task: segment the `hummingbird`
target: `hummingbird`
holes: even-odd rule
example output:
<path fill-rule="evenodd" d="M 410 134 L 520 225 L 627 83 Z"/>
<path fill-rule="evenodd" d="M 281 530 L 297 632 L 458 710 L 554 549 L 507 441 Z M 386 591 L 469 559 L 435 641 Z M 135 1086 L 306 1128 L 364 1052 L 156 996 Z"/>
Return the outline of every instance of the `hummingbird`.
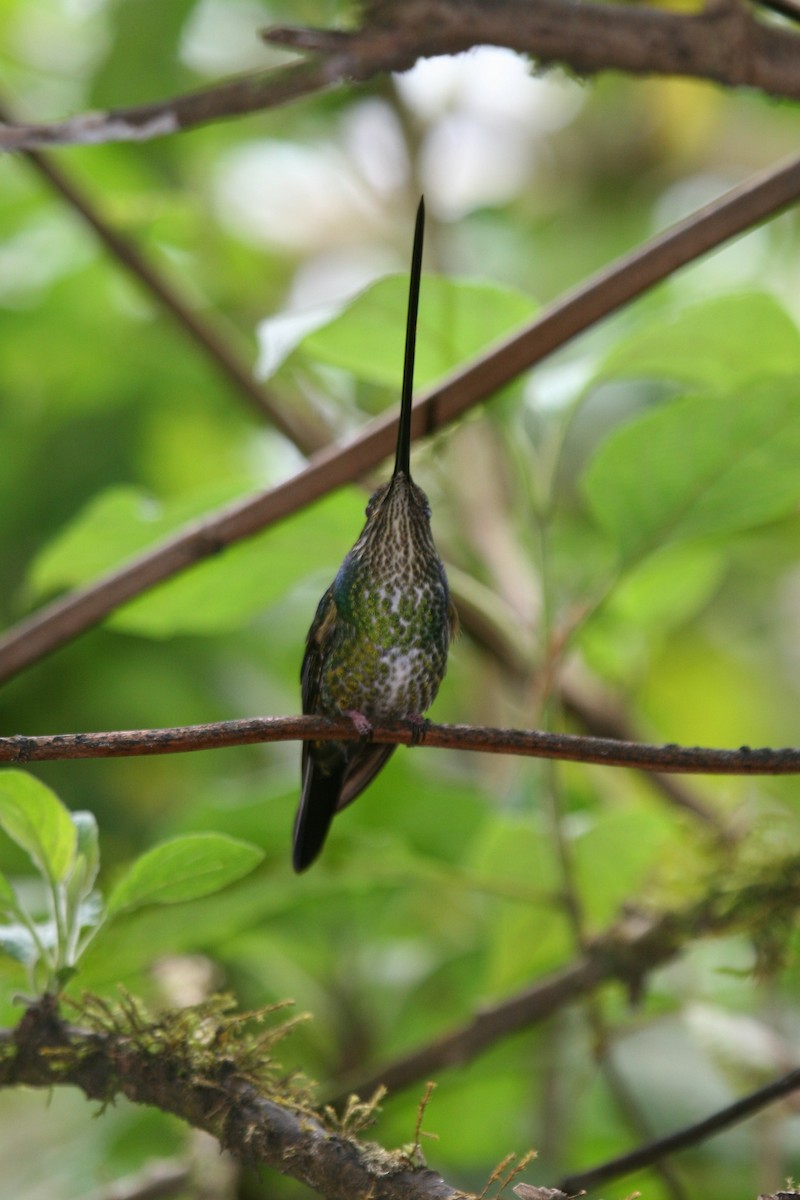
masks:
<path fill-rule="evenodd" d="M 335 814 L 353 801 L 369 784 L 392 754 L 396 746 L 365 744 L 375 719 L 408 718 L 420 725 L 444 678 L 449 643 L 458 626 L 444 568 L 431 536 L 429 500 L 412 478 L 410 468 L 412 390 L 424 230 L 424 203 L 421 199 L 416 218 L 411 266 L 401 403 L 394 469 L 390 480 L 376 490 L 367 504 L 364 528 L 320 601 L 307 637 L 301 673 L 302 713 L 350 716 L 363 739 L 358 742 L 318 741 L 302 743 L 302 794 L 294 825 L 293 866 L 298 873 L 308 868 L 320 853 Z"/>

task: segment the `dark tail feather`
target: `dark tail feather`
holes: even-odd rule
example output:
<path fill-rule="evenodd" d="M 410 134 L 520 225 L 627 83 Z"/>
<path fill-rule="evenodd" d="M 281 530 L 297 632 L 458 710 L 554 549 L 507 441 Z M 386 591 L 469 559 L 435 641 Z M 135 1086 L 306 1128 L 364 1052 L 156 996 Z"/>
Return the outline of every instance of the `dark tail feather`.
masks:
<path fill-rule="evenodd" d="M 337 808 L 342 782 L 342 771 L 335 771 L 331 774 L 323 774 L 309 756 L 304 770 L 302 795 L 295 821 L 293 840 L 293 868 L 299 873 L 307 869 L 317 857 L 322 849 Z"/>

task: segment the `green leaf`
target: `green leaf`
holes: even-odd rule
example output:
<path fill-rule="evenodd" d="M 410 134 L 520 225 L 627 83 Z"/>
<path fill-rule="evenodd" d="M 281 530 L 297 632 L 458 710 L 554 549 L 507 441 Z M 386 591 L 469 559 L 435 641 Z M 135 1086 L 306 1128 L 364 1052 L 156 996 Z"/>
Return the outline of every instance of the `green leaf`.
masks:
<path fill-rule="evenodd" d="M 40 597 L 60 588 L 87 581 L 150 547 L 193 519 L 240 494 L 241 490 L 230 487 L 212 489 L 164 503 L 145 491 L 128 485 L 112 486 L 95 496 L 84 507 L 39 554 L 35 560 L 28 581 L 34 597 Z"/>
<path fill-rule="evenodd" d="M 414 381 L 417 387 L 428 385 L 532 317 L 538 306 L 525 294 L 484 282 L 458 280 L 426 275 L 422 281 Z M 299 348 L 313 358 L 347 370 L 361 379 L 399 389 L 402 379 L 408 286 L 408 275 L 385 277 L 366 289 L 339 316 L 301 340 Z"/>
<path fill-rule="evenodd" d="M 49 788 L 32 776 L 22 771 L 9 770 L 0 772 L 0 825 L 19 846 L 26 851 L 38 869 L 51 883 L 62 882 L 73 865 L 76 843 L 76 832 L 69 811 Z"/>
<path fill-rule="evenodd" d="M 709 600 L 724 575 L 726 560 L 722 550 L 705 542 L 670 543 L 633 565 L 578 633 L 578 642 L 591 667 L 605 678 L 618 679 L 629 678 L 632 672 L 641 670 L 659 643 L 692 618 Z"/>
<path fill-rule="evenodd" d="M 250 872 L 265 856 L 257 846 L 221 834 L 203 833 L 180 837 L 155 847 L 138 859 L 114 889 L 108 901 L 107 912 L 109 917 L 147 905 L 176 903 L 204 896 L 219 890 Z"/>
<path fill-rule="evenodd" d="M 478 879 L 485 879 L 489 887 L 494 886 L 519 902 L 497 906 L 486 940 L 487 948 L 484 977 L 480 986 L 489 994 L 506 993 L 542 971 L 549 970 L 568 953 L 570 941 L 567 923 L 553 908 L 552 897 L 559 889 L 558 870 L 548 842 L 534 822 L 516 815 L 504 816 L 492 814 L 482 834 L 474 840 L 467 864 Z"/>
<path fill-rule="evenodd" d="M 616 430 L 603 442 L 584 475 L 584 491 L 595 519 L 615 541 L 621 561 L 625 564 L 666 543 L 689 537 L 728 534 L 774 520 L 791 512 L 800 500 L 800 398 L 795 380 L 772 380 L 737 395 L 680 398 Z"/>
<path fill-rule="evenodd" d="M 654 809 L 640 809 L 627 804 L 623 810 L 600 814 L 592 818 L 587 827 L 573 842 L 572 855 L 587 918 L 596 929 L 612 920 L 617 914 L 620 906 L 631 896 L 640 894 L 648 878 L 666 858 L 668 848 L 674 841 L 674 831 L 664 812 Z"/>
<path fill-rule="evenodd" d="M 362 528 L 365 497 L 354 488 L 342 490 L 163 583 L 145 595 L 120 608 L 107 622 L 111 627 L 151 637 L 168 637 L 178 634 L 217 634 L 237 629 L 271 604 L 304 574 L 327 568 L 332 576 Z M 78 586 L 174 532 L 208 503 L 209 496 L 162 506 L 142 492 L 129 488 L 112 488 L 95 499 L 40 553 L 29 580 L 37 597 L 67 586 Z"/>
<path fill-rule="evenodd" d="M 187 85 L 189 73 L 183 63 L 178 49 L 194 4 L 193 0 L 171 0 L 167 5 L 160 0 L 121 0 L 115 6 L 115 20 L 109 24 L 105 59 L 94 72 L 91 99 L 94 106 L 106 108 L 153 99 L 153 89 L 161 85 L 169 95 L 173 90 L 181 91 Z"/>
<path fill-rule="evenodd" d="M 676 316 L 664 319 L 616 345 L 597 371 L 596 381 L 617 377 L 666 378 L 728 391 L 738 388 L 749 380 L 760 377 L 800 373 L 800 332 L 785 310 L 771 296 L 759 293 L 746 293 L 717 298 L 685 308 Z"/>

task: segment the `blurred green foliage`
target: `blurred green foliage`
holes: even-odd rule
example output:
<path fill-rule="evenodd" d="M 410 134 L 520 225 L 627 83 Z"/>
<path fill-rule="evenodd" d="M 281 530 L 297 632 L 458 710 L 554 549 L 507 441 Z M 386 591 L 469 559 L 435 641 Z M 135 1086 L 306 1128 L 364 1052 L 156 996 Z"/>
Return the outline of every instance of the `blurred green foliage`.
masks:
<path fill-rule="evenodd" d="M 789 212 L 672 279 L 415 452 L 415 471 L 431 498 L 437 541 L 449 561 L 490 596 L 491 616 L 512 631 L 518 669 L 468 630 L 455 647 L 433 719 L 561 728 L 560 700 L 540 693 L 554 666 L 651 740 L 729 745 L 797 743 L 800 584 L 797 216 Z M 418 381 L 435 377 L 589 274 L 742 177 L 796 148 L 796 114 L 790 106 L 683 82 L 536 78 L 511 54 L 498 60 L 486 88 L 482 52 L 439 67 L 439 85 L 382 82 L 147 144 L 61 150 L 58 161 L 251 364 L 276 321 L 307 320 L 265 369 L 275 398 L 345 433 L 396 401 L 411 220 L 421 185 L 429 215 Z M 288 997 L 315 1015 L 282 1050 L 287 1064 L 329 1083 L 417 1046 L 577 955 L 580 939 L 604 929 L 622 905 L 681 904 L 743 851 L 725 849 L 639 775 L 421 750 L 396 754 L 376 784 L 336 822 L 322 861 L 300 879 L 289 868 L 289 839 L 298 786 L 298 747 L 278 745 L 147 759 L 43 764 L 34 771 L 73 809 L 95 814 L 107 893 L 134 858 L 170 836 L 217 831 L 264 848 L 264 865 L 212 898 L 124 914 L 92 944 L 76 986 L 111 994 L 119 982 L 155 1003 L 174 1002 L 197 964 L 250 1008 Z M 289 475 L 299 453 L 264 424 L 20 156 L 0 159 L 0 611 L 8 625 L 58 590 L 79 585 L 202 513 Z M 747 939 L 700 944 L 654 978 L 636 1010 L 611 988 L 586 1011 L 580 1006 L 441 1075 L 424 1124 L 440 1136 L 427 1155 L 450 1182 L 476 1190 L 507 1151 L 540 1150 L 527 1177 L 543 1184 L 707 1113 L 784 1068 L 800 1021 L 800 985 L 791 944 L 784 971 L 756 979 Z M 172 725 L 298 710 L 302 643 L 318 598 L 360 529 L 365 494 L 349 487 L 118 610 L 107 622 L 5 684 L 0 699 L 4 734 Z M 266 24 L 347 20 L 348 6 L 211 0 L 5 0 L 0 7 L 0 71 L 16 115 L 46 120 L 92 107 L 156 99 L 274 59 L 256 37 Z M 170 1118 L 122 1107 L 93 1122 L 81 1097 L 0 1096 L 1 1200 L 70 1200 L 160 1154 L 182 1153 L 187 1133 Z M 686 1193 L 711 1199 L 773 1190 L 800 1167 L 800 1132 L 796 1117 L 777 1110 L 680 1158 Z M 792 845 L 800 830 L 796 780 L 698 779 L 684 783 L 738 830 L 754 860 Z M 423 1082 L 388 1099 L 375 1136 L 390 1146 L 410 1141 Z M 2 1021 L 14 1022 L 24 971 L 0 963 Z M 606 1197 L 669 1194 L 653 1171 L 604 1189 Z M 241 1197 L 301 1195 L 291 1181 L 245 1175 Z M 3 840 L 0 868 L 24 889 L 26 860 Z M 616 1069 L 614 1084 L 598 1051 L 597 1020 Z"/>

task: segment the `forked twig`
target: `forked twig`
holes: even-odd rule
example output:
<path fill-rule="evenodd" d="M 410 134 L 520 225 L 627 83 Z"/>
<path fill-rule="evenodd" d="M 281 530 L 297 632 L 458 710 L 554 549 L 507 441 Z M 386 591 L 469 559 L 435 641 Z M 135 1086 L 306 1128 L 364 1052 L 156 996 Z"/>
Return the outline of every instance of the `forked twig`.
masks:
<path fill-rule="evenodd" d="M 264 33 L 267 41 L 312 56 L 297 63 L 222 82 L 211 88 L 152 103 L 77 115 L 63 122 L 22 125 L 0 129 L 0 149 L 12 150 L 114 141 L 139 141 L 172 134 L 203 124 L 271 108 L 344 83 L 364 82 L 378 75 L 407 70 L 420 58 L 459 53 L 479 45 L 503 46 L 531 56 L 544 65 L 561 64 L 584 76 L 615 69 L 634 74 L 696 77 L 735 87 L 751 86 L 773 96 L 800 96 L 800 43 L 794 32 L 759 21 L 748 6 L 735 0 L 715 0 L 699 12 L 684 13 L 655 7 L 567 0 L 491 0 L 382 0 L 381 4 L 365 5 L 365 23 L 355 31 L 280 27 Z"/>

